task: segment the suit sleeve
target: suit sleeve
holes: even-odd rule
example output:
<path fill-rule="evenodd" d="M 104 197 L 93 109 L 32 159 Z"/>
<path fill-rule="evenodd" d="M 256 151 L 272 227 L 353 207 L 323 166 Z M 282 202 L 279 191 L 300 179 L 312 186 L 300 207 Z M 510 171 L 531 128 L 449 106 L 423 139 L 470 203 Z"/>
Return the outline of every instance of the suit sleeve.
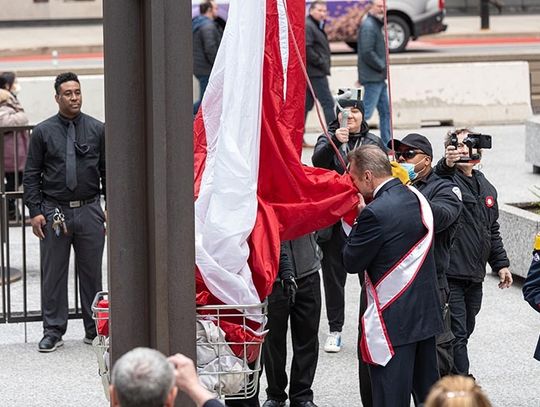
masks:
<path fill-rule="evenodd" d="M 102 189 L 102 193 L 106 200 L 106 163 L 105 158 L 106 160 L 105 141 L 105 127 L 106 126 L 102 125 L 100 137 L 100 152 L 99 169 L 101 181 Z"/>
<path fill-rule="evenodd" d="M 44 154 L 44 150 L 41 130 L 39 128 L 35 128 L 30 139 L 28 154 L 23 177 L 24 195 L 25 204 L 29 209 L 30 218 L 41 214 L 41 205 L 42 199 L 41 188 Z"/>
<path fill-rule="evenodd" d="M 434 217 L 435 234 L 444 231 L 457 221 L 462 210 L 462 202 L 453 191 L 453 188 L 458 188 L 456 185 L 447 183 L 447 184 L 440 188 L 434 196 L 429 201 Z"/>
<path fill-rule="evenodd" d="M 526 279 L 522 288 L 523 292 L 524 298 L 536 311 L 540 312 L 540 260 L 538 256 L 540 255 L 540 251 L 535 251 L 533 259 Z"/>
<path fill-rule="evenodd" d="M 343 262 L 347 273 L 354 274 L 363 273 L 371 262 L 377 255 L 383 243 L 383 237 L 382 228 L 377 218 L 371 209 L 366 207 L 360 214 L 354 227 L 347 241 L 343 250 Z"/>
<path fill-rule="evenodd" d="M 361 24 L 358 36 L 358 57 L 374 70 L 382 73 L 386 68 L 385 60 L 378 56 L 376 50 L 376 36 L 375 27 L 368 23 Z"/>

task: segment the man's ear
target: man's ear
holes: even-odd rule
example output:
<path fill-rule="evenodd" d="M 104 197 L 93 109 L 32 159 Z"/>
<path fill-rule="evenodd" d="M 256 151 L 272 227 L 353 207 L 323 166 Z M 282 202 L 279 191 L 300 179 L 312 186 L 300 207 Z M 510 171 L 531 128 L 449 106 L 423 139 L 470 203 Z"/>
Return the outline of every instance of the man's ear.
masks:
<path fill-rule="evenodd" d="M 167 399 L 165 403 L 165 407 L 174 407 L 176 396 L 177 398 L 178 388 L 175 386 L 174 386 L 169 393 L 167 397 Z"/>
<path fill-rule="evenodd" d="M 367 182 L 371 182 L 373 178 L 373 175 L 371 171 L 369 170 L 365 170 L 364 173 L 364 180 Z"/>
<path fill-rule="evenodd" d="M 112 407 L 120 407 L 119 402 L 118 402 L 114 386 L 112 385 L 109 386 L 110 402 Z"/>

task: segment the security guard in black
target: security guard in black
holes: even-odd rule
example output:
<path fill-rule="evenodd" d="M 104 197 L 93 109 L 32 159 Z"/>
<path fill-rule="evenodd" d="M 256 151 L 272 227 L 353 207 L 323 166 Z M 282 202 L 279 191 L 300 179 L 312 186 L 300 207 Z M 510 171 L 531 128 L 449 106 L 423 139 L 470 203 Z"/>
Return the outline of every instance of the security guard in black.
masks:
<path fill-rule="evenodd" d="M 58 75 L 55 82 L 55 98 L 59 108 L 59 113 L 38 124 L 32 133 L 23 181 L 25 203 L 29 208 L 33 232 L 40 240 L 42 276 L 42 304 L 44 335 L 38 346 L 39 352 L 52 352 L 63 344 L 62 337 L 67 330 L 68 310 L 67 287 L 71 247 L 75 251 L 75 262 L 80 282 L 79 286 L 85 333 L 84 343 L 91 343 L 96 334 L 91 312 L 91 303 L 96 293 L 102 289 L 102 260 L 105 238 L 105 214 L 101 207 L 100 196 L 106 185 L 104 126 L 101 122 L 81 112 L 82 98 L 79 80 L 75 74 L 69 72 Z"/>

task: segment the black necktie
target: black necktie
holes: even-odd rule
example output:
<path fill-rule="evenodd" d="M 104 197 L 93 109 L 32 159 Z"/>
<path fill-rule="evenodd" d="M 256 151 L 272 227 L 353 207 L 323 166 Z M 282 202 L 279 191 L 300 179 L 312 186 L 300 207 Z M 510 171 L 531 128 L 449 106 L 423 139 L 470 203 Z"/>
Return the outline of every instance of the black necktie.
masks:
<path fill-rule="evenodd" d="M 74 191 L 77 186 L 76 163 L 75 144 L 75 140 L 76 136 L 74 123 L 71 120 L 69 123 L 66 141 L 66 185 L 69 190 Z"/>

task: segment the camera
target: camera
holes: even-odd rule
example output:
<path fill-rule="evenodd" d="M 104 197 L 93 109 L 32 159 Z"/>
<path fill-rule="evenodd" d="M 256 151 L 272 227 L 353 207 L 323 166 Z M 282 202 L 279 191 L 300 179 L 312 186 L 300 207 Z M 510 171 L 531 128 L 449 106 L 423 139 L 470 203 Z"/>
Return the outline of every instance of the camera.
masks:
<path fill-rule="evenodd" d="M 481 157 L 480 153 L 473 154 L 473 149 L 488 149 L 492 148 L 492 137 L 493 136 L 479 133 L 470 133 L 463 139 L 462 144 L 468 147 L 469 153 L 469 157 L 462 157 L 458 162 L 464 162 L 479 161 Z M 458 138 L 456 133 L 453 133 L 450 137 L 450 145 L 453 145 L 457 150 L 458 146 Z"/>

